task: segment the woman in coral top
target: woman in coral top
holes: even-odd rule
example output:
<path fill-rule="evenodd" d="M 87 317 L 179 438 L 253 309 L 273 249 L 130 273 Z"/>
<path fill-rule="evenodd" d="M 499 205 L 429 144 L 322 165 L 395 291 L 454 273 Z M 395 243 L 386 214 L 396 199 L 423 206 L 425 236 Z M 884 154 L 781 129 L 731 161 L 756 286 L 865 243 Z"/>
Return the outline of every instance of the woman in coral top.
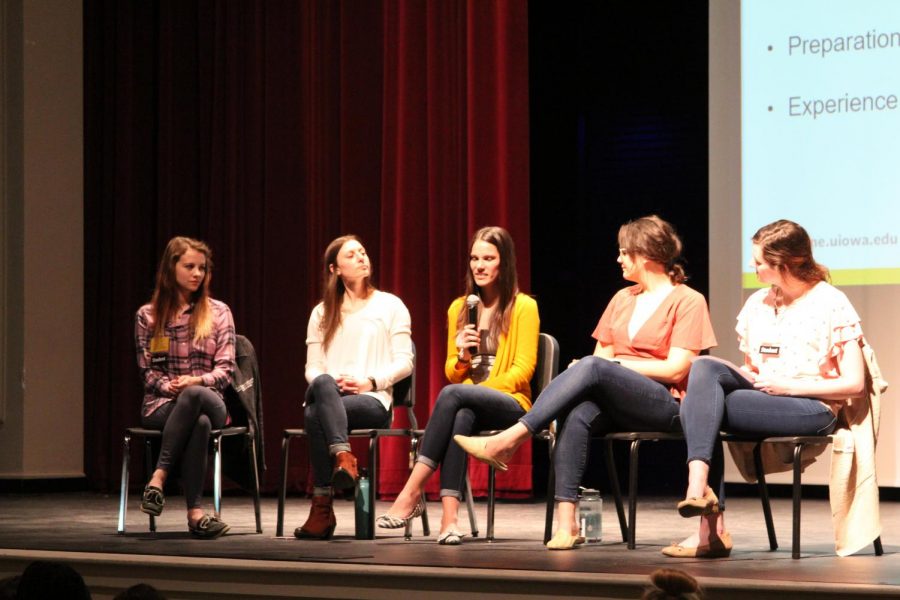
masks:
<path fill-rule="evenodd" d="M 702 516 L 699 531 L 682 542 L 664 548 L 663 553 L 675 557 L 726 557 L 733 547 L 717 497 L 707 485 L 712 454 L 720 430 L 776 436 L 799 435 L 827 435 L 833 431 L 842 401 L 864 392 L 865 367 L 860 344 L 863 336 L 859 317 L 845 295 L 827 282 L 828 270 L 813 259 L 811 240 L 805 230 L 795 222 L 780 220 L 760 228 L 752 237 L 753 264 L 760 282 L 769 285 L 750 296 L 738 316 L 736 329 L 746 362 L 739 369 L 712 358 L 699 358 L 690 369 L 690 384 L 680 412 L 687 442 L 689 478 L 686 499 L 678 503 L 678 512 L 684 517 Z"/>
<path fill-rule="evenodd" d="M 505 428 L 523 416 L 531 407 L 530 382 L 536 365 L 539 330 L 539 319 L 536 301 L 518 290 L 514 244 L 510 235 L 503 227 L 484 227 L 475 233 L 470 244 L 469 266 L 466 276 L 466 295 L 455 299 L 448 311 L 448 331 L 445 373 L 451 383 L 440 392 L 427 426 L 417 460 L 409 479 L 388 512 L 378 518 L 377 525 L 383 528 L 401 528 L 423 511 L 423 486 L 440 464 L 441 468 L 441 500 L 443 512 L 438 544 L 459 545 L 462 535 L 457 528 L 457 517 L 465 479 L 466 455 L 452 440 L 453 435 L 467 435 L 477 430 Z M 467 299 L 472 297 L 478 307 L 477 326 L 468 323 Z"/>
<path fill-rule="evenodd" d="M 684 284 L 685 274 L 678 262 L 683 245 L 671 225 L 657 216 L 649 216 L 624 224 L 619 231 L 619 261 L 625 279 L 636 284 L 619 291 L 605 309 L 593 334 L 597 342 L 593 355 L 582 359 L 555 378 L 537 399 L 532 410 L 511 427 L 496 436 L 476 438 L 458 437 L 457 441 L 470 455 L 501 469 L 519 445 L 558 418 L 561 423 L 554 458 L 558 523 L 556 534 L 547 544 L 549 549 L 566 550 L 584 542 L 575 520 L 579 484 L 586 469 L 591 433 L 611 431 L 669 431 L 676 427 L 680 398 L 684 395 L 691 360 L 703 350 L 716 344 L 705 300 L 702 295 Z"/>

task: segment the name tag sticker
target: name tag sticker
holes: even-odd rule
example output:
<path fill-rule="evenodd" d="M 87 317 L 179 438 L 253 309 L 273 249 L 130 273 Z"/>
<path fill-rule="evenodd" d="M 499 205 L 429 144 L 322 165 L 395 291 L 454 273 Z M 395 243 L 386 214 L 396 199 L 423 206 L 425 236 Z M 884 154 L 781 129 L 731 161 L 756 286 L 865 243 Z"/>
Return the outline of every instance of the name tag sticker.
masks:
<path fill-rule="evenodd" d="M 780 346 L 778 346 L 767 344 L 762 344 L 759 348 L 759 353 L 763 355 L 772 356 L 778 356 L 780 353 Z"/>
<path fill-rule="evenodd" d="M 160 336 L 151 338 L 150 343 L 150 354 L 164 353 L 168 353 L 169 349 L 169 338 Z"/>
<path fill-rule="evenodd" d="M 151 364 L 161 364 L 166 363 L 168 356 L 165 354 L 158 354 L 160 355 L 151 356 Z"/>

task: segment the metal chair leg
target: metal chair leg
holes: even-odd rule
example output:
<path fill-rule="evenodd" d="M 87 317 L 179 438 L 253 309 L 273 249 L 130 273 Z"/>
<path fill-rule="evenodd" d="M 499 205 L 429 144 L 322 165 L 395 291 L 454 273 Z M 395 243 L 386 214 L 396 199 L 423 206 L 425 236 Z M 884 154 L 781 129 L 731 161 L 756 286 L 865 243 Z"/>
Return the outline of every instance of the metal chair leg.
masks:
<path fill-rule="evenodd" d="M 495 479 L 496 473 L 494 467 L 490 465 L 488 476 L 488 498 L 487 521 L 487 533 L 486 538 L 488 542 L 494 542 L 494 520 L 495 498 Z"/>
<path fill-rule="evenodd" d="M 770 545 L 770 550 L 775 551 L 778 547 L 777 539 L 772 514 L 765 476 L 761 458 L 761 443 L 757 443 L 754 448 L 753 453 L 755 469 L 757 474 L 758 488 Z"/>
<path fill-rule="evenodd" d="M 629 456 L 629 490 L 628 543 L 627 545 L 628 549 L 635 549 L 636 527 L 636 510 L 638 479 L 638 467 L 640 440 L 632 440 Z"/>
<path fill-rule="evenodd" d="M 415 463 L 417 444 L 416 436 L 412 435 L 410 441 L 410 446 L 408 468 L 409 472 L 411 473 Z M 409 542 L 412 538 L 413 519 L 406 523 L 404 530 L 404 540 Z M 422 499 L 425 503 L 425 507 L 422 514 L 423 522 L 428 517 L 424 516 L 427 512 L 427 504 L 424 489 L 421 489 Z"/>
<path fill-rule="evenodd" d="M 628 529 L 628 524 L 626 520 L 620 485 L 614 461 L 613 450 L 613 440 L 606 440 L 606 445 L 605 460 L 615 503 L 621 533 L 623 542 L 628 542 L 629 538 Z"/>
<path fill-rule="evenodd" d="M 427 537 L 431 535 L 430 531 L 430 527 L 427 509 L 427 500 L 424 496 L 424 489 L 423 491 L 423 504 L 424 502 L 423 512 L 421 516 L 423 535 Z"/>
<path fill-rule="evenodd" d="M 153 471 L 154 471 L 152 459 L 152 442 L 150 438 L 144 438 L 144 448 L 145 470 L 146 471 L 145 480 L 149 481 L 152 476 Z M 154 516 L 150 514 L 149 519 L 149 528 L 151 532 L 156 532 L 156 520 Z"/>
<path fill-rule="evenodd" d="M 291 437 L 292 436 L 285 434 L 282 443 L 282 455 L 280 481 L 276 525 L 276 536 L 280 538 L 283 534 L 284 514 L 287 482 L 288 464 L 289 449 Z"/>
<path fill-rule="evenodd" d="M 255 434 L 250 434 L 247 438 L 250 445 L 251 455 L 251 473 L 253 485 L 254 502 L 254 506 L 256 525 L 256 532 L 261 534 L 263 532 L 261 520 L 261 505 L 259 481 L 258 470 L 257 456 L 255 444 Z"/>
<path fill-rule="evenodd" d="M 375 520 L 374 515 L 375 509 L 377 482 L 378 456 L 378 436 L 371 436 L 369 446 L 369 489 L 368 493 L 369 509 L 370 512 L 367 527 L 367 539 L 371 540 L 375 540 Z"/>
<path fill-rule="evenodd" d="M 129 480 L 130 452 L 130 443 L 131 437 L 127 432 L 123 440 L 123 455 L 121 471 L 119 511 L 118 517 L 117 530 L 118 534 L 124 534 L 126 530 L 127 496 L 128 492 Z"/>
<path fill-rule="evenodd" d="M 415 435 L 410 435 L 410 444 L 409 467 L 410 474 L 414 467 L 418 449 L 419 436 Z M 423 498 L 423 510 L 421 517 L 423 532 L 423 536 L 430 536 L 430 528 L 428 518 L 427 501 L 424 489 L 422 490 Z M 404 539 L 409 542 L 412 538 L 412 521 L 408 521 L 404 533 Z"/>
<path fill-rule="evenodd" d="M 552 537 L 553 518 L 555 505 L 555 474 L 553 458 L 551 450 L 550 466 L 548 475 L 547 492 L 545 515 L 544 544 L 546 545 Z"/>
<path fill-rule="evenodd" d="M 468 474 L 466 472 L 465 481 L 465 493 L 467 510 L 470 524 L 470 530 L 473 538 L 478 537 L 479 532 L 473 503 L 471 486 Z"/>
<path fill-rule="evenodd" d="M 793 468 L 793 513 L 792 536 L 792 559 L 800 559 L 800 529 L 801 507 L 801 453 L 803 444 L 797 444 L 794 449 Z"/>
<path fill-rule="evenodd" d="M 221 468 L 221 436 L 214 436 L 212 441 L 214 460 L 214 481 L 213 490 L 214 512 L 216 517 L 220 519 L 221 511 L 222 491 Z"/>

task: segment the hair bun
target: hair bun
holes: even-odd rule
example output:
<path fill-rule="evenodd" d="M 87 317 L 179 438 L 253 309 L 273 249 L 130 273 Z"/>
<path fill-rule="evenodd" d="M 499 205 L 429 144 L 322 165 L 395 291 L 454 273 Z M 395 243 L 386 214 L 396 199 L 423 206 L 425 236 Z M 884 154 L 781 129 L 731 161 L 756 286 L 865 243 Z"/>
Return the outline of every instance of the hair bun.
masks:
<path fill-rule="evenodd" d="M 662 568 L 651 573 L 650 579 L 654 587 L 646 591 L 643 598 L 658 599 L 666 598 L 681 599 L 694 599 L 703 597 L 699 584 L 695 578 L 683 571 L 676 569 Z"/>

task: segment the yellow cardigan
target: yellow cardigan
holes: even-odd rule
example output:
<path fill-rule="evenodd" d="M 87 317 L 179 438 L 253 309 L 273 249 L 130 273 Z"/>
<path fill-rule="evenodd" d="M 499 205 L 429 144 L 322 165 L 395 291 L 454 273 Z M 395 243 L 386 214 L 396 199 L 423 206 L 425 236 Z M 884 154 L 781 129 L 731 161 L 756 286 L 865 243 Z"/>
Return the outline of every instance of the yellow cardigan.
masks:
<path fill-rule="evenodd" d="M 500 335 L 495 361 L 488 378 L 480 384 L 510 395 L 527 411 L 532 407 L 530 384 L 536 365 L 540 322 L 536 300 L 520 292 L 516 297 L 508 332 Z M 458 316 L 465 306 L 465 297 L 458 297 L 448 308 L 448 327 L 447 358 L 445 364 L 445 374 L 450 383 L 473 383 L 468 374 L 468 369 L 456 369 L 458 353 L 456 343 Z"/>

